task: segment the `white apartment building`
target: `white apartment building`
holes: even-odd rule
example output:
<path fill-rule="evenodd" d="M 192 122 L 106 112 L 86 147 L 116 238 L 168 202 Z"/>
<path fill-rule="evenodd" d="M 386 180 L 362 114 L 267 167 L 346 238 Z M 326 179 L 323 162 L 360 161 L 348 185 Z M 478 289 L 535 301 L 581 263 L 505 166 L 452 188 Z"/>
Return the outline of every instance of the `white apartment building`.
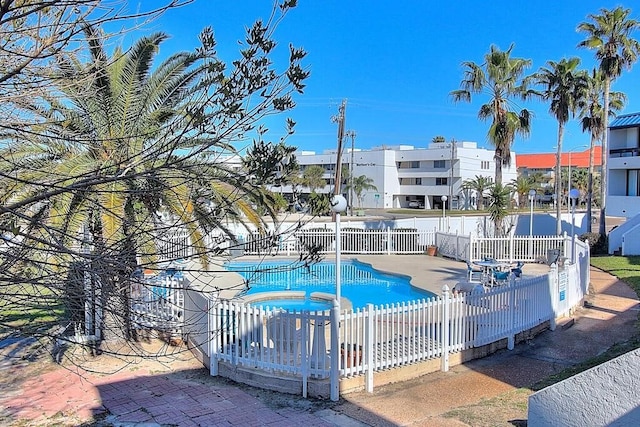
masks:
<path fill-rule="evenodd" d="M 608 181 L 606 211 L 607 215 L 630 218 L 640 214 L 640 113 L 634 113 L 619 116 L 611 122 L 609 126 Z"/>
<path fill-rule="evenodd" d="M 370 190 L 364 192 L 361 208 L 399 208 L 414 207 L 426 209 L 442 209 L 442 196 L 447 196 L 446 208 L 463 209 L 474 209 L 476 204 L 476 195 L 462 190 L 462 183 L 478 175 L 493 178 L 495 174 L 494 151 L 477 147 L 476 142 L 446 142 L 444 143 L 432 143 L 426 148 L 417 148 L 407 145 L 378 147 L 368 150 L 344 150 L 341 161 L 344 169 L 351 170 L 354 177 L 364 175 L 372 179 L 378 191 Z M 330 193 L 333 189 L 333 183 L 336 160 L 336 149 L 319 154 L 303 151 L 296 153 L 297 160 L 302 169 L 312 165 L 318 165 L 325 168 L 326 186 L 317 192 Z M 507 184 L 517 177 L 515 153 L 511 153 L 511 167 L 503 166 L 503 184 Z M 348 199 L 352 196 L 343 187 L 343 192 Z M 353 206 L 357 208 L 359 204 L 353 195 Z M 291 188 L 283 187 L 282 192 L 291 192 Z"/>

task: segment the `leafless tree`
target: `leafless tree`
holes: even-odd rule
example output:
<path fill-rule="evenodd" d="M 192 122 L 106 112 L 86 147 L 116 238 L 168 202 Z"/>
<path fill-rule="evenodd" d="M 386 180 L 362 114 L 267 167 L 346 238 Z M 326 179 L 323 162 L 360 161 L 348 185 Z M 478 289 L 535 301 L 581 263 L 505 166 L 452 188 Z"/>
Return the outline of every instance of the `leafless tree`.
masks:
<path fill-rule="evenodd" d="M 227 65 L 218 58 L 213 30 L 205 27 L 200 36 L 201 46 L 193 52 L 180 52 L 155 65 L 154 54 L 167 35 L 157 32 L 109 55 L 103 45 L 112 35 L 103 33 L 104 23 L 143 17 L 150 18 L 190 1 L 169 1 L 162 7 L 128 16 L 120 3 L 51 0 L 39 2 L 1 2 L 0 99 L 6 114 L 0 124 L 0 254 L 0 329 L 25 336 L 54 339 L 56 343 L 74 342 L 93 348 L 104 340 L 101 351 L 128 353 L 147 319 L 134 308 L 149 289 L 143 270 L 158 272 L 161 261 L 189 258 L 197 270 L 208 270 L 236 241 L 232 223 L 262 233 L 267 246 L 277 246 L 264 216 L 275 221 L 274 196 L 265 185 L 280 183 L 294 172 L 293 150 L 285 144 L 286 136 L 292 134 L 296 122 L 286 119 L 288 134 L 273 144 L 261 122 L 267 116 L 293 109 L 294 95 L 303 91 L 308 72 L 302 64 L 304 50 L 289 46 L 289 61 L 280 69 L 270 60 L 276 47 L 274 29 L 296 2 L 289 0 L 275 5 L 271 17 L 248 28 L 238 59 Z M 234 143 L 252 135 L 254 143 L 240 164 L 229 161 L 239 155 Z M 161 301 L 168 290 L 158 283 L 153 294 Z"/>

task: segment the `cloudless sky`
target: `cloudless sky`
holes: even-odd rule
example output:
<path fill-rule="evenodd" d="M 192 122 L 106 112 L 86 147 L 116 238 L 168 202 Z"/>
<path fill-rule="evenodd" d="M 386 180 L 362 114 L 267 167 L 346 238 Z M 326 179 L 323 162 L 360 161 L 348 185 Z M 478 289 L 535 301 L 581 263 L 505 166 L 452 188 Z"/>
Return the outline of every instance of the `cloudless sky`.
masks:
<path fill-rule="evenodd" d="M 305 62 L 311 72 L 304 95 L 296 96 L 297 107 L 278 120 L 269 122 L 271 139 L 278 140 L 284 130 L 284 117 L 289 116 L 297 122 L 296 133 L 288 140 L 289 144 L 318 152 L 336 147 L 337 125 L 331 120 L 343 99 L 347 100 L 346 129 L 356 131 L 356 148 L 403 144 L 425 148 L 437 134 L 458 141 L 476 141 L 482 147 L 491 148 L 486 136 L 489 123 L 478 120 L 477 113 L 485 97 L 474 95 L 471 103 L 453 103 L 449 93 L 459 87 L 463 76 L 462 61 L 481 63 L 492 43 L 505 50 L 514 42 L 512 56 L 532 59 L 531 73 L 546 65 L 546 61 L 579 56 L 582 68 L 590 70 L 595 64 L 593 51 L 576 48 L 585 35 L 576 31 L 577 24 L 587 20 L 587 15 L 600 13 L 601 8 L 632 7 L 632 3 L 613 3 L 590 0 L 531 0 L 526 2 L 461 0 L 438 2 L 419 0 L 396 2 L 385 1 L 301 0 L 296 8 L 289 13 L 276 32 L 279 59 L 287 58 L 289 42 L 309 52 Z M 173 38 L 161 47 L 170 52 L 197 47 L 197 35 L 204 26 L 212 25 L 217 40 L 219 56 L 228 63 L 237 57 L 244 31 L 258 18 L 267 19 L 273 3 L 269 0 L 199 0 L 188 6 L 172 11 L 151 25 L 150 29 L 168 32 Z M 518 108 L 528 108 L 535 113 L 529 139 L 518 138 L 512 148 L 518 153 L 553 152 L 557 139 L 557 123 L 543 103 L 518 101 Z M 640 63 L 613 83 L 612 89 L 626 93 L 629 101 L 622 113 L 640 112 Z M 568 124 L 563 145 L 566 151 L 589 143 L 589 136 L 583 133 L 576 119 Z M 632 10 L 631 17 L 640 20 L 640 10 Z M 286 66 L 286 61 L 280 61 L 279 68 Z"/>

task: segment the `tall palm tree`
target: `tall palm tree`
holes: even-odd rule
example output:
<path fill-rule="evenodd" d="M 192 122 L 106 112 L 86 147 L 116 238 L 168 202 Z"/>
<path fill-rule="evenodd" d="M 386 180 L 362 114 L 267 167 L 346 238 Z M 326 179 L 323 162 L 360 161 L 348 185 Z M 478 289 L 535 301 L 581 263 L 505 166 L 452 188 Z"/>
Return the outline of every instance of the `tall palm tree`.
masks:
<path fill-rule="evenodd" d="M 483 200 L 485 191 L 491 187 L 493 183 L 493 178 L 477 175 L 473 178 L 465 180 L 462 184 L 462 188 L 466 190 L 473 190 L 476 194 L 476 206 L 477 210 L 482 210 L 484 206 L 483 205 Z"/>
<path fill-rule="evenodd" d="M 509 166 L 511 162 L 511 147 L 517 135 L 528 136 L 532 114 L 529 110 L 523 109 L 518 112 L 514 110 L 514 99 L 519 98 L 525 100 L 535 95 L 535 91 L 528 88 L 529 77 L 524 76 L 525 70 L 532 65 L 531 60 L 511 57 L 513 44 L 505 52 L 493 45 L 485 56 L 485 62 L 480 65 L 470 61 L 463 62 L 464 72 L 464 77 L 461 83 L 462 89 L 449 92 L 455 102 L 463 101 L 470 102 L 473 94 L 488 94 L 490 100 L 481 106 L 477 117 L 484 121 L 491 120 L 491 125 L 488 132 L 488 140 L 495 146 L 495 183 L 502 183 L 502 165 Z"/>
<path fill-rule="evenodd" d="M 377 191 L 377 187 L 373 184 L 375 180 L 365 175 L 360 175 L 352 179 L 352 182 L 347 185 L 347 189 L 353 189 L 354 192 L 358 201 L 358 207 L 362 208 L 363 192 L 371 190 L 373 191 Z"/>
<path fill-rule="evenodd" d="M 556 162 L 556 173 L 560 176 L 562 145 L 564 133 L 564 128 L 570 117 L 574 115 L 580 98 L 584 93 L 584 88 L 586 84 L 586 77 L 585 72 L 577 69 L 580 63 L 580 58 L 574 57 L 569 59 L 562 58 L 559 62 L 551 61 L 547 62 L 548 67 L 543 67 L 535 76 L 538 83 L 544 86 L 542 96 L 544 100 L 550 101 L 550 112 L 558 122 L 558 128 Z M 562 180 L 556 178 L 555 182 L 556 206 L 556 232 L 559 236 L 562 232 L 561 223 L 561 209 L 560 204 L 562 189 Z"/>
<path fill-rule="evenodd" d="M 595 158 L 594 147 L 598 141 L 601 141 L 604 131 L 603 117 L 604 111 L 601 98 L 603 92 L 604 80 L 603 74 L 598 69 L 593 69 L 592 73 L 588 77 L 584 95 L 579 103 L 579 115 L 581 122 L 583 132 L 590 132 L 590 152 L 588 172 L 588 183 L 586 191 L 587 211 L 587 232 L 592 232 L 592 211 L 594 188 L 594 168 Z M 626 96 L 623 92 L 610 91 L 609 110 L 609 115 L 613 116 L 624 107 L 626 100 Z M 606 172 L 602 169 L 601 174 Z"/>
<path fill-rule="evenodd" d="M 587 18 L 591 21 L 580 23 L 577 28 L 578 31 L 586 34 L 586 39 L 579 43 L 578 46 L 594 50 L 596 58 L 599 62 L 599 69 L 603 76 L 604 82 L 603 112 L 602 157 L 601 198 L 599 234 L 606 235 L 606 207 L 607 183 L 608 138 L 607 134 L 610 102 L 610 89 L 612 81 L 621 76 L 623 68 L 630 68 L 636 61 L 640 52 L 640 43 L 631 37 L 633 32 L 640 27 L 640 22 L 629 17 L 631 10 L 619 6 L 614 9 L 601 9 L 599 15 L 589 14 Z"/>

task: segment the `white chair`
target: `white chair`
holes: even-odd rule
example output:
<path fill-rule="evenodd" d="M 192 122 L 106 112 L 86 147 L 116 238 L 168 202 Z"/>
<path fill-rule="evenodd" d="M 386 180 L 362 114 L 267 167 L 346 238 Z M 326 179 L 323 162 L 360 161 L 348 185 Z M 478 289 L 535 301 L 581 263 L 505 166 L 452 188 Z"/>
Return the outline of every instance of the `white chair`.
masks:
<path fill-rule="evenodd" d="M 473 282 L 482 283 L 483 279 L 483 271 L 480 269 L 475 269 L 468 260 L 467 262 L 466 260 L 467 265 L 468 279 L 469 282 Z"/>

